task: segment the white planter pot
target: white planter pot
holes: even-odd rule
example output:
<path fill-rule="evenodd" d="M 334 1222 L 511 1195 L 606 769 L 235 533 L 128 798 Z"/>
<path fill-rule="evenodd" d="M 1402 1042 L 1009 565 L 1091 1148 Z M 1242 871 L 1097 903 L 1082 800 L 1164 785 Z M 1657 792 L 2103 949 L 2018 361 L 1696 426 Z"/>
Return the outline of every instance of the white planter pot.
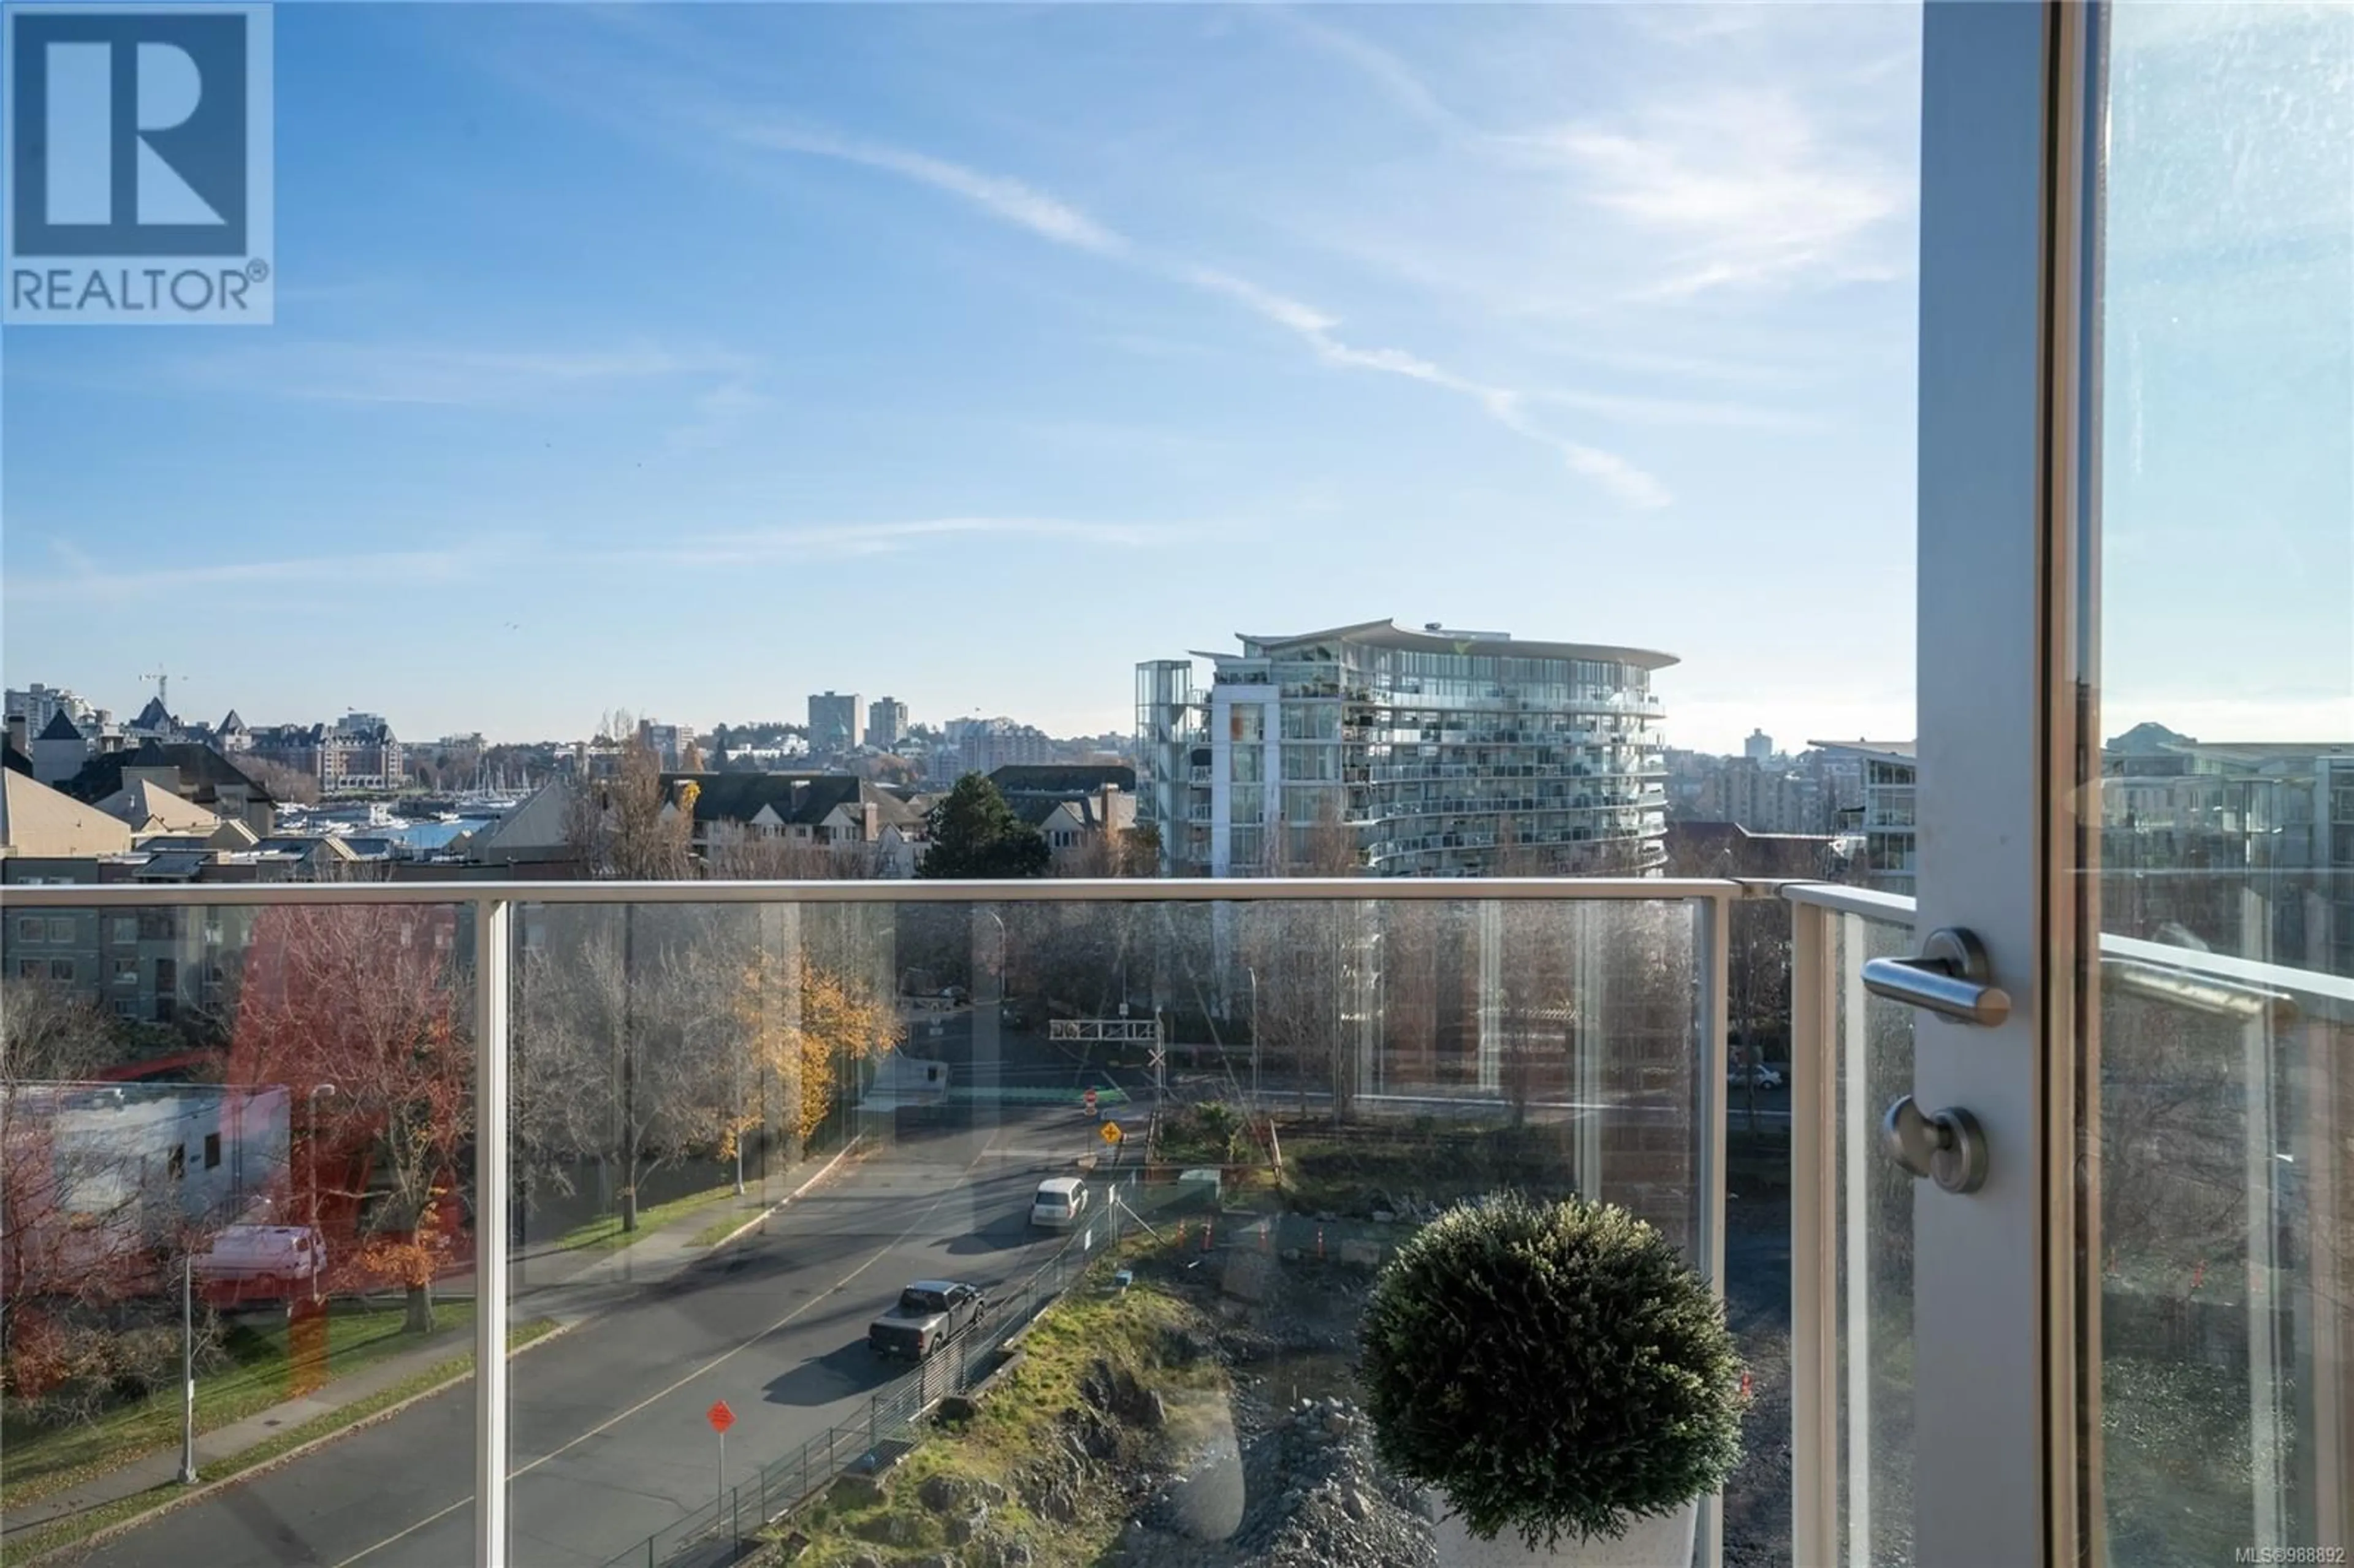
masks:
<path fill-rule="evenodd" d="M 1515 1534 L 1506 1531 L 1491 1542 L 1482 1542 L 1471 1535 L 1460 1519 L 1440 1517 L 1436 1526 L 1437 1560 L 1441 1568 L 1519 1568 L 1536 1563 L 1564 1564 L 1575 1568 L 1689 1568 L 1693 1557 L 1698 1506 L 1695 1501 L 1668 1515 L 1635 1521 L 1622 1538 L 1582 1542 L 1565 1539 L 1554 1552 L 1529 1552 Z M 1434 1516 L 1445 1514 L 1443 1499 L 1433 1499 Z"/>

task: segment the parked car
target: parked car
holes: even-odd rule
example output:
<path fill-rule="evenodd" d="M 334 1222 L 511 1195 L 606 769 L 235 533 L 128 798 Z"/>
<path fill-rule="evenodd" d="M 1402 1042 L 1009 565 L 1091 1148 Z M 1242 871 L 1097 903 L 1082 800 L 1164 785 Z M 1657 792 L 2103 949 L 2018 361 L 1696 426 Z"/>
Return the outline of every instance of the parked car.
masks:
<path fill-rule="evenodd" d="M 226 1226 L 215 1236 L 209 1249 L 191 1260 L 194 1278 L 205 1287 L 208 1299 L 221 1301 L 317 1299 L 323 1292 L 328 1254 L 323 1238 L 315 1227 L 241 1223 Z"/>
<path fill-rule="evenodd" d="M 1728 1072 L 1728 1084 L 1739 1087 L 1746 1081 L 1762 1089 L 1781 1089 L 1787 1081 L 1781 1070 L 1774 1065 L 1762 1064 L 1747 1069 L 1736 1065 Z"/>
<path fill-rule="evenodd" d="M 926 1280 L 907 1285 L 893 1307 L 870 1323 L 866 1340 L 876 1354 L 920 1361 L 942 1342 L 979 1321 L 987 1310 L 987 1301 L 980 1287 L 965 1282 Z"/>
<path fill-rule="evenodd" d="M 1031 1213 L 1031 1225 L 1052 1229 L 1069 1229 L 1076 1225 L 1085 1213 L 1089 1201 L 1086 1185 L 1076 1178 L 1051 1178 L 1040 1183 L 1034 1197 Z"/>

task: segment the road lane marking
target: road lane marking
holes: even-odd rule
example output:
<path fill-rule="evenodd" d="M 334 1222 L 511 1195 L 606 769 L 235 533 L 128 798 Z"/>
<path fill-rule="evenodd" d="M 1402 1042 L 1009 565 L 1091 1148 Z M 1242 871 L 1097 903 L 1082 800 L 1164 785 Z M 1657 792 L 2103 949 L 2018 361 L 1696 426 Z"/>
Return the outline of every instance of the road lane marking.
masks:
<path fill-rule="evenodd" d="M 807 1300 L 779 1319 L 652 1395 L 577 1436 L 557 1448 L 508 1473 L 509 1484 L 639 1414 L 769 1337 L 834 1295 L 907 1241 L 939 1204 L 962 1189 L 972 1173 L 988 1158 L 1003 1128 L 999 1127 L 965 1168 L 960 1178 L 927 1204 L 905 1230 L 824 1292 Z M 337 1563 L 333 1568 L 348 1568 L 472 1505 L 476 1494 L 471 1494 Z"/>

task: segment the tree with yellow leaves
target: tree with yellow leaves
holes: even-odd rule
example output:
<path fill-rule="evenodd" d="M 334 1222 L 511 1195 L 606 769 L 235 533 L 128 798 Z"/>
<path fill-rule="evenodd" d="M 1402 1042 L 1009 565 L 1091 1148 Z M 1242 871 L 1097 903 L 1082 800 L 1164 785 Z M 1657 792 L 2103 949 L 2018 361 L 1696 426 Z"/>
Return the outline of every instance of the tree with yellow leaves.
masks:
<path fill-rule="evenodd" d="M 733 1013 L 752 1070 L 774 1074 L 784 1087 L 791 1132 L 804 1142 L 823 1124 L 842 1089 L 855 1081 L 856 1064 L 884 1055 L 899 1045 L 904 1031 L 892 1001 L 864 977 L 817 963 L 803 952 L 786 957 L 764 951 L 743 966 L 734 989 Z M 756 1120 L 739 1113 L 730 1138 L 750 1129 Z"/>

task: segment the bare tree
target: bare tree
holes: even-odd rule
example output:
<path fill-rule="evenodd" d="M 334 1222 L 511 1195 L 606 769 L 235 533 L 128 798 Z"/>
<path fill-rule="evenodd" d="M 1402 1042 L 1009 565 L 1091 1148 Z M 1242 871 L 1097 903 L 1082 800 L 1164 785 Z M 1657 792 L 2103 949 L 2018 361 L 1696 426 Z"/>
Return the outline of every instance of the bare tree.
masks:
<path fill-rule="evenodd" d="M 182 1348 L 173 1260 L 200 1251 L 228 1215 L 186 1181 L 188 1129 L 176 1107 L 149 1096 L 126 1105 L 122 1090 L 80 1084 L 18 1081 L 0 1090 L 0 1382 L 15 1420 L 57 1425 L 91 1419 L 124 1396 L 162 1386 L 177 1369 Z M 216 1103 L 222 1090 L 175 1085 L 164 1096 Z M 196 1354 L 209 1353 L 217 1327 L 208 1312 L 197 1320 Z"/>
<path fill-rule="evenodd" d="M 1115 830 L 1108 828 L 1087 835 L 1082 842 L 1057 853 L 1050 863 L 1049 874 L 1061 877 L 1111 879 L 1150 877 L 1157 874 L 1159 864 L 1159 842 L 1157 832 L 1149 826 Z"/>
<path fill-rule="evenodd" d="M 514 1071 L 518 1139 L 534 1173 L 565 1189 L 583 1161 L 615 1161 L 621 1228 L 636 1228 L 639 1192 L 652 1173 L 677 1160 L 718 1150 L 733 1136 L 740 1075 L 723 981 L 735 959 L 715 911 L 651 906 L 548 909 L 523 970 Z"/>
<path fill-rule="evenodd" d="M 460 1205 L 455 1197 L 459 1155 L 472 1130 L 471 1094 L 474 1044 L 465 1028 L 463 982 L 453 965 L 456 916 L 446 908 L 399 906 L 292 906 L 269 908 L 256 922 L 230 1054 L 229 1082 L 239 1086 L 334 1085 L 336 1092 L 317 1101 L 313 1128 L 314 1169 L 340 1171 L 345 1201 L 381 1195 L 380 1224 L 358 1242 L 363 1269 L 393 1275 L 408 1293 L 408 1330 L 424 1333 L 433 1327 L 432 1281 L 454 1251 Z"/>
<path fill-rule="evenodd" d="M 235 767 L 249 779 L 263 788 L 273 800 L 284 803 L 313 804 L 321 799 L 321 789 L 316 776 L 247 751 L 232 758 Z"/>
<path fill-rule="evenodd" d="M 684 880 L 695 874 L 692 847 L 694 800 L 698 788 L 690 781 L 674 797 L 664 788 L 659 759 L 651 747 L 632 736 L 620 742 L 620 763 L 613 778 L 578 779 L 566 808 L 565 839 L 593 877 L 639 881 Z"/>
<path fill-rule="evenodd" d="M 1320 790 L 1316 804 L 1316 815 L 1310 823 L 1271 828 L 1266 837 L 1266 869 L 1269 874 L 1310 877 L 1351 876 L 1362 874 L 1364 863 L 1356 832 L 1344 819 L 1339 789 Z"/>
<path fill-rule="evenodd" d="M 95 1001 L 44 980 L 23 979 L 0 979 L 0 1084 L 87 1079 L 120 1061 L 121 1046 L 114 1020 Z"/>
<path fill-rule="evenodd" d="M 1356 1082 L 1353 1042 L 1345 1022 L 1351 1011 L 1345 995 L 1351 937 L 1358 923 L 1355 905 L 1320 902 L 1296 905 L 1259 904 L 1243 906 L 1240 947 L 1252 989 L 1253 1025 L 1261 1049 L 1288 1060 L 1294 1072 L 1299 1116 L 1306 1117 L 1311 1087 L 1327 1092 L 1333 1121 L 1347 1120 Z"/>
<path fill-rule="evenodd" d="M 704 874 L 716 880 L 820 880 L 879 878 L 887 875 L 889 868 L 881 845 L 867 843 L 836 845 L 790 838 L 733 822 L 714 822 L 706 833 Z"/>

